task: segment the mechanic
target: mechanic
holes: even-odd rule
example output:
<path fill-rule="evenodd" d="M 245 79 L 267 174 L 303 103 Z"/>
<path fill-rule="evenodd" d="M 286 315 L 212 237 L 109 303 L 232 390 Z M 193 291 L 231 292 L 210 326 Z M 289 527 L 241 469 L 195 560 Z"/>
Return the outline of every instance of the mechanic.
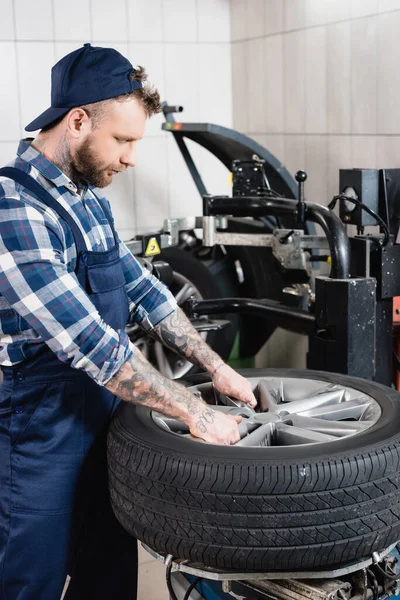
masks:
<path fill-rule="evenodd" d="M 238 419 L 215 411 L 181 385 L 162 376 L 131 343 L 124 329 L 128 321 L 138 323 L 148 334 L 208 372 L 218 390 L 254 406 L 256 402 L 249 383 L 221 360 L 205 343 L 179 308 L 169 290 L 138 263 L 116 234 L 110 207 L 101 190 L 118 174 L 135 165 L 136 143 L 142 138 L 148 117 L 160 110 L 159 93 L 147 83 L 144 68 L 134 69 L 129 61 L 114 49 L 93 47 L 88 43 L 61 59 L 52 69 L 51 107 L 27 126 L 26 131 L 40 131 L 36 138 L 20 141 L 16 159 L 0 172 L 0 324 L 0 361 L 3 377 L 0 392 L 0 595 L 3 600 L 57 600 L 61 595 L 67 573 L 72 576 L 65 598 L 136 599 L 137 545 L 112 514 L 107 492 L 106 439 L 107 423 L 120 400 L 144 405 L 187 423 L 191 434 L 211 443 L 232 444 L 239 440 Z"/>

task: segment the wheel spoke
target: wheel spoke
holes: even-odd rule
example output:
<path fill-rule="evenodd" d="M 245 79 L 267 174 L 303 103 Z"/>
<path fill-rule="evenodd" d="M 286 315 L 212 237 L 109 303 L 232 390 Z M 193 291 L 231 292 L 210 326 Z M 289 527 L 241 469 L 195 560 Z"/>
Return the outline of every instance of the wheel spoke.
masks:
<path fill-rule="evenodd" d="M 156 363 L 157 367 L 161 374 L 168 378 L 173 379 L 174 375 L 171 368 L 163 347 L 161 343 L 157 342 L 154 345 L 154 351 Z"/>
<path fill-rule="evenodd" d="M 331 435 L 326 434 L 302 428 L 289 425 L 285 423 L 277 423 L 276 428 L 275 445 L 281 446 L 303 444 L 328 442 L 336 440 L 337 438 Z"/>
<path fill-rule="evenodd" d="M 176 419 L 166 416 L 159 412 L 153 411 L 153 419 L 158 425 L 175 433 L 188 433 L 189 429 L 188 425 Z"/>
<path fill-rule="evenodd" d="M 176 295 L 175 299 L 178 305 L 179 306 L 185 302 L 187 300 L 193 295 L 195 291 L 193 287 L 193 286 L 186 282 Z"/>
<path fill-rule="evenodd" d="M 334 391 L 321 393 L 301 400 L 297 400 L 290 402 L 283 402 L 276 407 L 276 411 L 279 413 L 287 413 L 292 414 L 305 412 L 325 406 L 335 405 L 341 403 L 341 405 L 344 395 L 344 390 L 340 391 Z"/>
<path fill-rule="evenodd" d="M 337 437 L 341 437 L 358 433 L 372 425 L 372 421 L 332 421 L 319 418 L 315 418 L 299 415 L 292 415 L 283 421 L 287 424 L 289 420 L 293 425 L 293 426 L 321 433 L 325 433 Z"/>
<path fill-rule="evenodd" d="M 236 446 L 248 446 L 252 447 L 257 446 L 271 446 L 272 442 L 273 424 L 269 423 L 264 425 L 259 426 L 253 431 L 241 438 L 240 442 L 237 443 Z M 239 432 L 240 430 L 240 424 L 239 426 Z"/>
<path fill-rule="evenodd" d="M 336 421 L 340 420 L 349 419 L 361 420 L 371 406 L 371 401 L 367 398 L 358 398 L 344 402 L 343 402 L 335 406 L 326 406 L 322 405 L 309 410 L 303 413 L 303 416 L 316 417 L 320 417 L 327 420 L 332 420 Z"/>
<path fill-rule="evenodd" d="M 277 404 L 277 400 L 279 401 L 279 398 L 277 399 L 277 394 L 273 394 L 275 390 L 265 381 L 261 380 L 257 386 L 255 394 L 258 399 L 259 406 L 262 412 L 271 410 L 275 411 Z"/>

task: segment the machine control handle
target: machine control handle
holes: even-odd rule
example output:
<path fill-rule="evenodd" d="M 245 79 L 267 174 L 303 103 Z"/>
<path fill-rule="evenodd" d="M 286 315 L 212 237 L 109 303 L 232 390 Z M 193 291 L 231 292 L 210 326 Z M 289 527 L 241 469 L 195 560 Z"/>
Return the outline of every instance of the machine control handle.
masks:
<path fill-rule="evenodd" d="M 304 170 L 300 170 L 295 174 L 295 178 L 298 183 L 298 192 L 297 215 L 297 221 L 299 230 L 304 228 L 306 206 L 305 202 L 304 193 L 304 183 L 307 178 L 307 174 Z"/>

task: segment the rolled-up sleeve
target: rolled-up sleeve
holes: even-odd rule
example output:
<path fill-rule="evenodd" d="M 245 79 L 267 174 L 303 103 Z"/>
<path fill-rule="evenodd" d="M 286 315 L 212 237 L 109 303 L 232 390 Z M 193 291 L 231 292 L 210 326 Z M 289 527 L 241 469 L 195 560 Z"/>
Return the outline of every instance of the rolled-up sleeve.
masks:
<path fill-rule="evenodd" d="M 148 332 L 176 309 L 177 305 L 175 298 L 168 288 L 139 263 L 139 262 L 131 253 L 124 243 L 119 240 L 120 250 L 120 256 L 123 266 L 126 283 L 126 290 L 129 301 L 130 323 L 136 323 Z"/>
<path fill-rule="evenodd" d="M 68 363 L 74 368 L 83 370 L 100 385 L 105 385 L 132 355 L 135 349 L 124 330 L 116 331 L 103 321 L 89 297 L 79 283 L 74 272 L 70 271 L 64 261 L 64 249 L 61 229 L 46 212 L 42 212 L 21 199 L 3 198 L 0 214 L 0 292 L 11 306 L 46 343 L 61 361 Z"/>

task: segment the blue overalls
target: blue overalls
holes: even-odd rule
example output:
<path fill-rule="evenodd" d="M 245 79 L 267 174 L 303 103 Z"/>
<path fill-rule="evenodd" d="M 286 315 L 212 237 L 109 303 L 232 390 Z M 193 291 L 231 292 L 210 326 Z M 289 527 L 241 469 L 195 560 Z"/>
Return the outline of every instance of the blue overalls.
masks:
<path fill-rule="evenodd" d="M 60 361 L 46 345 L 38 355 L 13 367 L 2 367 L 3 380 L 0 389 L 0 600 L 59 600 L 67 573 L 71 575 L 66 600 L 135 600 L 137 579 L 137 541 L 124 531 L 113 515 L 108 498 L 106 456 L 106 433 L 108 422 L 119 400 L 103 387 L 99 386 L 84 373 Z M 7 167 L 0 170 L 0 175 L 14 179 L 57 213 L 70 227 L 74 236 L 78 258 L 75 274 L 104 321 L 117 330 L 124 328 L 128 318 L 128 302 L 116 235 L 107 208 L 101 205 L 113 231 L 115 244 L 111 250 L 103 252 L 88 251 L 82 234 L 72 218 L 54 198 L 27 174 L 18 169 Z"/>

